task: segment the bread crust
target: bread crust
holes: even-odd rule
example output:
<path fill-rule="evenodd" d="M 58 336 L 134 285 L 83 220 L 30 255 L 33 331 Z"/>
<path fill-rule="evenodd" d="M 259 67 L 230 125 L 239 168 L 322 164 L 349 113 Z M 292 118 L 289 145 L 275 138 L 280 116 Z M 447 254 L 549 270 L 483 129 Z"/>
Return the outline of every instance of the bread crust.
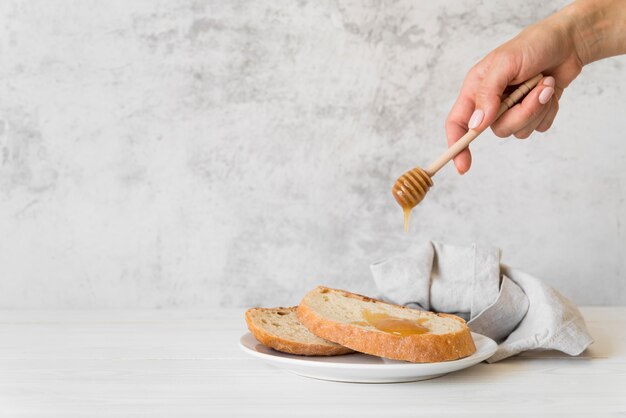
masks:
<path fill-rule="evenodd" d="M 298 307 L 297 313 L 299 321 L 315 335 L 359 352 L 397 360 L 401 360 L 418 363 L 423 363 L 447 361 L 459 359 L 473 354 L 476 350 L 471 333 L 464 320 L 454 315 L 440 313 L 435 315 L 460 321 L 463 325 L 460 331 L 446 334 L 427 334 L 400 336 L 376 330 L 372 330 L 356 325 L 334 321 L 323 317 L 319 314 L 307 303 L 307 299 L 314 296 L 314 292 L 341 292 L 345 297 L 358 299 L 367 302 L 378 303 L 415 311 L 402 306 L 389 304 L 379 300 L 341 290 L 320 286 L 305 295 Z"/>
<path fill-rule="evenodd" d="M 246 311 L 245 318 L 248 328 L 257 340 L 263 344 L 273 349 L 290 354 L 309 356 L 332 356 L 341 355 L 354 352 L 350 349 L 342 346 L 337 346 L 317 344 L 301 343 L 296 341 L 288 340 L 272 334 L 254 324 L 253 313 L 260 311 L 271 311 L 282 310 L 295 311 L 297 307 L 279 307 L 275 308 L 251 308 Z"/>

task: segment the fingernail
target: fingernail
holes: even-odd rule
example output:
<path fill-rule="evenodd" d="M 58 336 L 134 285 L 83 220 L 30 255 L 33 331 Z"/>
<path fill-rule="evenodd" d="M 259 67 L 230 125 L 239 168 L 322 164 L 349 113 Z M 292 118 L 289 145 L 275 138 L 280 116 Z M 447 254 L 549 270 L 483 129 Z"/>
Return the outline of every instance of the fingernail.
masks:
<path fill-rule="evenodd" d="M 554 77 L 550 76 L 549 76 L 545 78 L 544 79 L 542 84 L 547 86 L 554 87 L 555 85 L 555 81 Z"/>
<path fill-rule="evenodd" d="M 554 93 L 555 89 L 551 87 L 547 87 L 540 93 L 539 98 L 539 102 L 542 104 L 546 104 L 551 98 Z"/>
<path fill-rule="evenodd" d="M 469 129 L 474 129 L 478 127 L 481 123 L 484 117 L 484 112 L 480 109 L 476 109 L 473 113 L 469 121 L 468 126 Z"/>

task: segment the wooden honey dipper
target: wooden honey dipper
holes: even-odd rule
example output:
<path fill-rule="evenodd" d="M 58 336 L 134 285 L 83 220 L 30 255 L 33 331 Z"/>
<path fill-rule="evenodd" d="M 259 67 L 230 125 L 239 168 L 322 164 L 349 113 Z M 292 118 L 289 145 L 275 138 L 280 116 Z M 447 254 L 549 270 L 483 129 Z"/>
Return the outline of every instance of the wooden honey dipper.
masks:
<path fill-rule="evenodd" d="M 476 138 L 480 135 L 481 131 L 470 129 L 466 134 L 450 147 L 436 160 L 425 170 L 419 167 L 416 167 L 406 172 L 397 179 L 392 188 L 393 195 L 398 204 L 402 207 L 404 214 L 404 230 L 408 231 L 408 223 L 411 209 L 421 202 L 427 192 L 433 185 L 432 177 L 446 164 L 471 143 Z M 531 91 L 539 82 L 543 78 L 543 74 L 539 74 L 534 77 L 524 82 L 514 91 L 502 101 L 495 120 L 519 101 L 523 97 Z"/>

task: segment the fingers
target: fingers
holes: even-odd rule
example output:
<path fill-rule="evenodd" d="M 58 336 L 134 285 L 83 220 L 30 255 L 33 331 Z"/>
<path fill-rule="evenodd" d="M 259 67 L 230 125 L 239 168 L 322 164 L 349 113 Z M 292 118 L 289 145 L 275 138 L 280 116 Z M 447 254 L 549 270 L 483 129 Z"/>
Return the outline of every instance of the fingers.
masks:
<path fill-rule="evenodd" d="M 553 98 L 550 102 L 550 108 L 547 113 L 543 120 L 539 123 L 535 129 L 540 132 L 544 132 L 548 130 L 552 125 L 557 114 L 559 109 L 559 103 L 558 98 Z"/>
<path fill-rule="evenodd" d="M 556 87 L 554 77 L 545 77 L 522 101 L 506 112 L 495 122 L 502 98 L 511 81 L 518 83 L 519 67 L 514 56 L 499 54 L 482 61 L 468 73 L 460 94 L 446 120 L 446 129 L 448 146 L 452 145 L 470 129 L 481 131 L 491 125 L 496 136 L 507 137 L 513 134 L 520 139 L 527 138 L 535 130 L 545 130 L 550 127 L 558 111 L 558 97 L 563 90 Z M 463 174 L 469 170 L 472 160 L 470 151 L 466 148 L 453 159 L 458 173 Z"/>
<path fill-rule="evenodd" d="M 495 55 L 476 65 L 468 74 L 464 82 L 459 96 L 448 116 L 446 127 L 448 146 L 452 145 L 470 129 L 482 130 L 491 124 L 496 117 L 501 101 L 502 95 L 509 83 L 509 77 L 514 77 L 517 72 L 514 61 L 509 56 Z M 453 160 L 458 172 L 462 174 L 468 171 L 471 165 L 471 152 L 466 149 L 459 153 Z"/>
<path fill-rule="evenodd" d="M 514 136 L 518 139 L 526 139 L 535 131 L 538 126 L 543 120 L 547 114 L 552 104 L 552 100 L 547 104 L 546 104 L 535 119 L 531 121 L 525 126 L 519 130 L 514 133 Z"/>
<path fill-rule="evenodd" d="M 472 160 L 471 153 L 469 149 L 470 148 L 466 148 L 458 154 L 453 160 L 458 172 L 462 175 L 466 173 L 470 169 Z"/>
<path fill-rule="evenodd" d="M 482 70 L 483 74 L 478 75 L 481 80 L 475 91 L 475 109 L 470 118 L 468 124 L 468 128 L 480 131 L 485 129 L 493 123 L 497 116 L 498 111 L 503 93 L 511 81 L 517 75 L 519 66 L 515 56 L 506 54 L 496 54 L 492 58 L 487 67 Z"/>
<path fill-rule="evenodd" d="M 448 147 L 452 145 L 468 131 L 467 122 L 474 108 L 474 101 L 462 91 L 450 112 L 446 121 L 446 131 Z M 453 160 L 456 168 L 460 175 L 468 171 L 471 165 L 471 154 L 468 148 L 458 154 Z"/>
<path fill-rule="evenodd" d="M 522 101 L 514 106 L 506 112 L 495 122 L 491 126 L 492 130 L 496 136 L 504 138 L 513 134 L 517 137 L 521 139 L 527 138 L 541 123 L 549 113 L 554 105 L 550 104 L 558 99 L 553 98 L 555 91 L 555 81 L 553 77 L 545 77 Z"/>

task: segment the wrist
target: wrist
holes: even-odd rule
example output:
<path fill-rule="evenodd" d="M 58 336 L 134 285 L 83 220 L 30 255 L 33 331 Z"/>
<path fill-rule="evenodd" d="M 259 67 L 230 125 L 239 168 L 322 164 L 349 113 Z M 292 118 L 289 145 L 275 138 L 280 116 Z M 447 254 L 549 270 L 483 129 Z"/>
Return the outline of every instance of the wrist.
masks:
<path fill-rule="evenodd" d="M 568 22 L 569 31 L 574 43 L 575 50 L 582 65 L 615 55 L 626 53 L 626 6 L 623 0 L 579 0 L 559 12 Z"/>

